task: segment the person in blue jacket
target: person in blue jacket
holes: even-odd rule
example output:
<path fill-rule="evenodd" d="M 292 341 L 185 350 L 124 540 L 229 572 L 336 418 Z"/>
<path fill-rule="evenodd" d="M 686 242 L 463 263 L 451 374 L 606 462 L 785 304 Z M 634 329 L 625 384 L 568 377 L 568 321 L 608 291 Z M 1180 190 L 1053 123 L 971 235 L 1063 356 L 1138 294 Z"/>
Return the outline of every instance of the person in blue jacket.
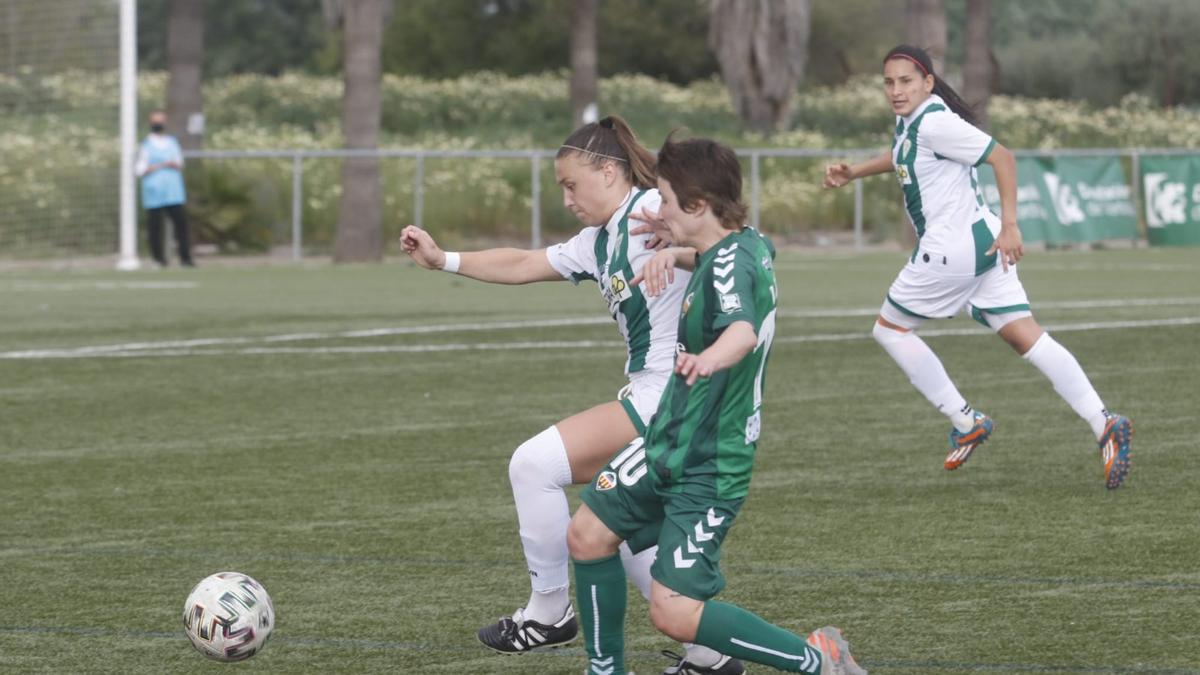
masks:
<path fill-rule="evenodd" d="M 154 110 L 148 117 L 150 132 L 141 144 L 136 164 L 136 172 L 141 180 L 142 203 L 147 212 L 148 238 L 152 256 L 160 266 L 167 266 L 167 261 L 163 244 L 163 213 L 169 216 L 173 224 L 180 261 L 183 266 L 195 266 L 191 254 L 189 230 L 184 208 L 186 196 L 182 171 L 184 161 L 178 140 L 165 132 L 167 117 L 162 110 Z"/>

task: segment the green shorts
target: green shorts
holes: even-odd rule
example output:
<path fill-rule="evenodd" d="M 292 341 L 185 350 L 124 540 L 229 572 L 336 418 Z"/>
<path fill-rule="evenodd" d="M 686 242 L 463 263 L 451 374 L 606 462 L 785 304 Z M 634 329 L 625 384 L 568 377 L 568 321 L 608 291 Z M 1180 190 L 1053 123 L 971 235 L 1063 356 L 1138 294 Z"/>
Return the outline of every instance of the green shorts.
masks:
<path fill-rule="evenodd" d="M 652 577 L 671 590 L 700 601 L 714 597 L 726 584 L 719 565 L 721 544 L 735 519 L 744 499 L 728 501 L 666 490 L 648 470 L 642 438 L 637 438 L 600 471 L 581 495 L 582 500 L 608 528 L 627 542 L 635 554 L 657 544 L 659 549 L 651 570 Z"/>

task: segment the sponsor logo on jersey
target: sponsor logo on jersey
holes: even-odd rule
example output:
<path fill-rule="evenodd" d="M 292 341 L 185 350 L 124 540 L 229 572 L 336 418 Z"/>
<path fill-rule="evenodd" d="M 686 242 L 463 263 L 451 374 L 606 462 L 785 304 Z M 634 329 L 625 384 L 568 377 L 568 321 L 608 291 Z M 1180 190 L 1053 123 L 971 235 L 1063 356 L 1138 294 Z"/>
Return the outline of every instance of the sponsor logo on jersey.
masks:
<path fill-rule="evenodd" d="M 773 263 L 769 255 L 764 255 L 761 260 L 761 264 L 764 269 L 769 270 L 773 269 Z"/>
<path fill-rule="evenodd" d="M 911 149 L 911 139 L 905 138 L 901 145 L 900 152 L 901 156 L 904 157 L 908 155 Z"/>
<path fill-rule="evenodd" d="M 731 313 L 741 309 L 741 305 L 739 296 L 732 294 L 722 294 L 720 297 L 721 310 L 725 313 Z"/>
<path fill-rule="evenodd" d="M 596 487 L 597 491 L 607 491 L 616 487 L 616 483 L 617 477 L 615 472 L 606 470 L 601 472 L 598 476 L 596 482 Z"/>
<path fill-rule="evenodd" d="M 611 313 L 615 314 L 621 302 L 632 297 L 632 290 L 627 281 L 623 270 L 618 270 L 607 277 L 607 287 L 602 288 L 603 295 L 608 303 Z"/>
<path fill-rule="evenodd" d="M 744 436 L 744 441 L 746 445 L 756 442 L 759 438 L 761 433 L 761 411 L 757 410 L 751 416 L 747 418 Z"/>

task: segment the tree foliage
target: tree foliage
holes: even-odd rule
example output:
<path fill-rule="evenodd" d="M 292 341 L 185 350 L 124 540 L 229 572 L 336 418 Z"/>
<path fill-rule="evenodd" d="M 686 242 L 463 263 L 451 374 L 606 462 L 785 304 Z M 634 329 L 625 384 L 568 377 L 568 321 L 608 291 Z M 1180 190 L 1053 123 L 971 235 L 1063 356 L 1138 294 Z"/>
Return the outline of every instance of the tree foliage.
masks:
<path fill-rule="evenodd" d="M 1200 3 L 1195 0 L 1009 0 L 993 3 L 991 30 L 1000 93 L 1038 97 L 1079 99 L 1102 105 L 1113 104 L 1131 92 L 1143 93 L 1159 104 L 1200 104 L 1200 43 L 1191 38 L 1200 33 Z M 441 79 L 486 70 L 512 75 L 559 71 L 567 68 L 570 2 L 541 0 L 406 0 L 398 2 L 384 30 L 384 72 Z M 317 74 L 336 74 L 341 69 L 341 36 L 324 28 L 320 0 L 222 0 L 208 9 L 205 77 L 248 72 L 274 74 L 289 70 Z M 709 27 L 709 3 L 705 0 L 602 0 L 598 24 L 599 75 L 637 72 L 679 84 L 717 76 L 717 63 L 705 40 Z M 857 75 L 878 73 L 879 59 L 891 47 L 905 40 L 904 3 L 896 0 L 821 0 L 812 3 L 811 35 L 804 87 L 841 84 Z M 148 70 L 165 69 L 167 3 L 162 0 L 141 0 L 138 5 L 140 66 Z M 953 79 L 965 64 L 967 0 L 944 0 L 947 29 L 946 71 Z"/>

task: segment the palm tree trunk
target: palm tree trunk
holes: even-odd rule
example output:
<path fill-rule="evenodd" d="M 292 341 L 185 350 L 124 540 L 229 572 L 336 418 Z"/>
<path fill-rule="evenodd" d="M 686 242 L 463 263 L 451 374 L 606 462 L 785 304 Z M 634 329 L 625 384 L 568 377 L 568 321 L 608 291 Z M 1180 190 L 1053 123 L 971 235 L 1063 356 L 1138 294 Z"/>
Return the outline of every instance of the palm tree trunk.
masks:
<path fill-rule="evenodd" d="M 947 29 L 944 0 L 907 0 L 905 10 L 905 22 L 906 38 L 911 45 L 921 48 L 928 52 L 933 62 L 935 71 L 941 74 L 945 72 L 945 56 L 947 40 Z"/>
<path fill-rule="evenodd" d="M 598 78 L 597 57 L 597 26 L 598 0 L 573 0 L 571 15 L 570 38 L 570 64 L 571 68 L 570 93 L 574 128 L 597 119 Z"/>
<path fill-rule="evenodd" d="M 710 22 L 710 42 L 736 109 L 746 126 L 765 135 L 787 128 L 790 122 L 795 91 L 802 79 L 806 65 L 811 13 L 809 0 L 712 0 Z"/>
<path fill-rule="evenodd" d="M 175 136 L 185 150 L 200 149 L 203 143 L 202 77 L 204 56 L 205 0 L 170 0 L 167 36 L 167 59 L 169 75 L 167 98 L 168 132 Z"/>
<path fill-rule="evenodd" d="M 990 39 L 990 20 L 991 0 L 967 0 L 966 61 L 964 68 L 964 97 L 975 113 L 978 126 L 985 129 L 988 125 L 988 108 L 994 80 L 993 57 Z"/>
<path fill-rule="evenodd" d="M 355 0 L 344 4 L 343 27 L 343 50 L 344 86 L 342 122 L 345 147 L 349 149 L 377 149 L 381 112 L 381 50 L 385 8 L 383 0 Z M 381 199 L 378 160 L 371 158 L 351 158 L 344 161 L 342 169 L 342 191 L 334 255 L 335 262 L 379 261 L 382 257 Z"/>

